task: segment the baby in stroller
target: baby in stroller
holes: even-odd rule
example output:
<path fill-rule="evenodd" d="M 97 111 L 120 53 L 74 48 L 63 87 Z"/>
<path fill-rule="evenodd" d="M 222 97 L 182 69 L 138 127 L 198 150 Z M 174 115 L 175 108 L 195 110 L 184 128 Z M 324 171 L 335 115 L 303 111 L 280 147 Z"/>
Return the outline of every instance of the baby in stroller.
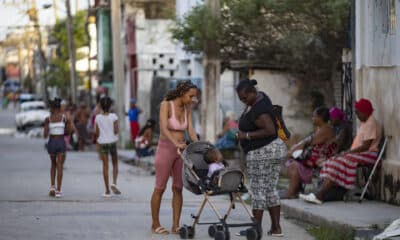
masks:
<path fill-rule="evenodd" d="M 204 153 L 204 160 L 208 165 L 208 175 L 207 173 L 208 178 L 211 178 L 217 170 L 218 171 L 224 169 L 227 167 L 227 163 L 223 158 L 222 153 L 216 148 L 213 147 L 209 149 Z"/>
<path fill-rule="evenodd" d="M 192 226 L 184 225 L 180 230 L 180 235 L 181 239 L 189 239 L 194 238 L 196 225 L 209 225 L 208 233 L 211 238 L 224 240 L 230 239 L 230 234 L 229 229 L 233 227 L 250 227 L 246 233 L 248 240 L 254 240 L 258 239 L 259 233 L 257 222 L 251 212 L 241 198 L 239 194 L 248 192 L 244 185 L 244 175 L 241 170 L 227 165 L 222 156 L 221 152 L 213 145 L 207 142 L 199 141 L 188 145 L 182 154 L 184 165 L 182 173 L 184 187 L 189 191 L 195 194 L 202 194 L 204 198 L 196 215 L 191 215 L 194 220 Z M 235 209 L 236 201 L 240 203 L 246 211 L 252 221 L 242 223 L 232 223 L 228 222 L 228 218 L 232 210 Z M 230 202 L 229 207 L 226 214 L 222 215 L 211 201 L 210 196 L 225 194 L 229 196 Z M 200 216 L 207 202 L 217 217 L 218 221 L 214 222 L 200 222 Z"/>
<path fill-rule="evenodd" d="M 212 186 L 217 184 L 218 180 L 219 172 L 229 165 L 227 163 L 223 158 L 222 154 L 216 147 L 212 147 L 205 151 L 204 156 L 204 160 L 208 165 L 208 171 L 206 183 L 209 189 L 213 187 Z"/>

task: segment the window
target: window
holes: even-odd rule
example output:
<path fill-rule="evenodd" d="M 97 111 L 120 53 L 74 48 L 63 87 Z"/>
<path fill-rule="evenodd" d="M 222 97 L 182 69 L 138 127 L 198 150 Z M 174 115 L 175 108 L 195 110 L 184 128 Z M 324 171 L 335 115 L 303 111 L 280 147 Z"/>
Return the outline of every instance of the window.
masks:
<path fill-rule="evenodd" d="M 170 77 L 174 77 L 174 71 L 172 69 L 170 72 Z"/>
<path fill-rule="evenodd" d="M 174 59 L 172 58 L 170 58 L 169 61 L 170 64 L 173 64 L 174 63 Z"/>
<path fill-rule="evenodd" d="M 192 73 L 190 69 L 187 71 L 187 75 L 190 76 L 191 76 Z"/>
<path fill-rule="evenodd" d="M 155 58 L 154 57 L 152 61 L 154 65 L 155 64 L 157 63 L 157 59 Z"/>

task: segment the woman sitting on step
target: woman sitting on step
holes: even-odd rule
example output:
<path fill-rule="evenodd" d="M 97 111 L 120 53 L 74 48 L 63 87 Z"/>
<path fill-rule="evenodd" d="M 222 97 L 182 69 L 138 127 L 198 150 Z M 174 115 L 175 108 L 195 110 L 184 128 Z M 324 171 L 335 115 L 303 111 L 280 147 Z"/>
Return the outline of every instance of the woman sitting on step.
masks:
<path fill-rule="evenodd" d="M 323 161 L 324 161 L 331 156 L 336 153 L 336 144 L 334 143 L 335 137 L 335 133 L 329 122 L 329 109 L 325 107 L 319 107 L 314 111 L 312 119 L 315 129 L 312 135 L 299 142 L 299 143 L 292 147 L 288 154 L 289 159 L 285 164 L 287 168 L 287 173 L 289 180 L 289 187 L 287 193 L 283 194 L 282 198 L 292 199 L 293 198 L 297 198 L 300 190 L 303 183 L 311 183 L 314 169 L 320 167 Z M 308 157 L 303 154 L 303 158 L 293 156 L 296 151 L 309 151 Z"/>

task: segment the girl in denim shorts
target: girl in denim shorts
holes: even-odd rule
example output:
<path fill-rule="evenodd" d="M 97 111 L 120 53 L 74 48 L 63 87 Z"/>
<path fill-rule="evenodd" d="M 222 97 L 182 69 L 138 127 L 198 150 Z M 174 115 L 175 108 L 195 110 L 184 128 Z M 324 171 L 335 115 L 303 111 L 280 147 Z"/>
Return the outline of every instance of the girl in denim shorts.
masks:
<path fill-rule="evenodd" d="M 108 97 L 104 97 L 100 99 L 100 105 L 103 111 L 103 113 L 96 115 L 95 121 L 96 133 L 95 137 L 97 142 L 100 146 L 100 150 L 101 158 L 103 162 L 103 174 L 105 186 L 105 192 L 102 196 L 107 198 L 111 197 L 110 190 L 109 182 L 108 155 L 110 154 L 112 159 L 113 171 L 113 182 L 111 185 L 111 189 L 113 193 L 118 195 L 122 193 L 117 186 L 118 164 L 118 160 L 116 144 L 118 140 L 118 134 L 119 130 L 118 125 L 118 118 L 116 114 L 110 112 L 110 108 L 113 101 Z"/>

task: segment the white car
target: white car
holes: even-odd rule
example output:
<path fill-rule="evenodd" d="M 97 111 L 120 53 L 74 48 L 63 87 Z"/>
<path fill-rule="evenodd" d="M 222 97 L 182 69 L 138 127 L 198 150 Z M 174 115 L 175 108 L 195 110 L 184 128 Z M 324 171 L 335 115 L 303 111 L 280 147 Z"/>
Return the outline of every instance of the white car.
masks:
<path fill-rule="evenodd" d="M 41 126 L 43 126 L 46 118 L 49 117 L 50 113 L 48 109 L 46 108 L 46 104 L 42 101 L 29 101 L 31 102 L 27 102 L 21 103 L 20 108 L 20 112 L 16 114 L 15 120 L 16 124 L 17 130 L 24 130 L 30 127 Z"/>

